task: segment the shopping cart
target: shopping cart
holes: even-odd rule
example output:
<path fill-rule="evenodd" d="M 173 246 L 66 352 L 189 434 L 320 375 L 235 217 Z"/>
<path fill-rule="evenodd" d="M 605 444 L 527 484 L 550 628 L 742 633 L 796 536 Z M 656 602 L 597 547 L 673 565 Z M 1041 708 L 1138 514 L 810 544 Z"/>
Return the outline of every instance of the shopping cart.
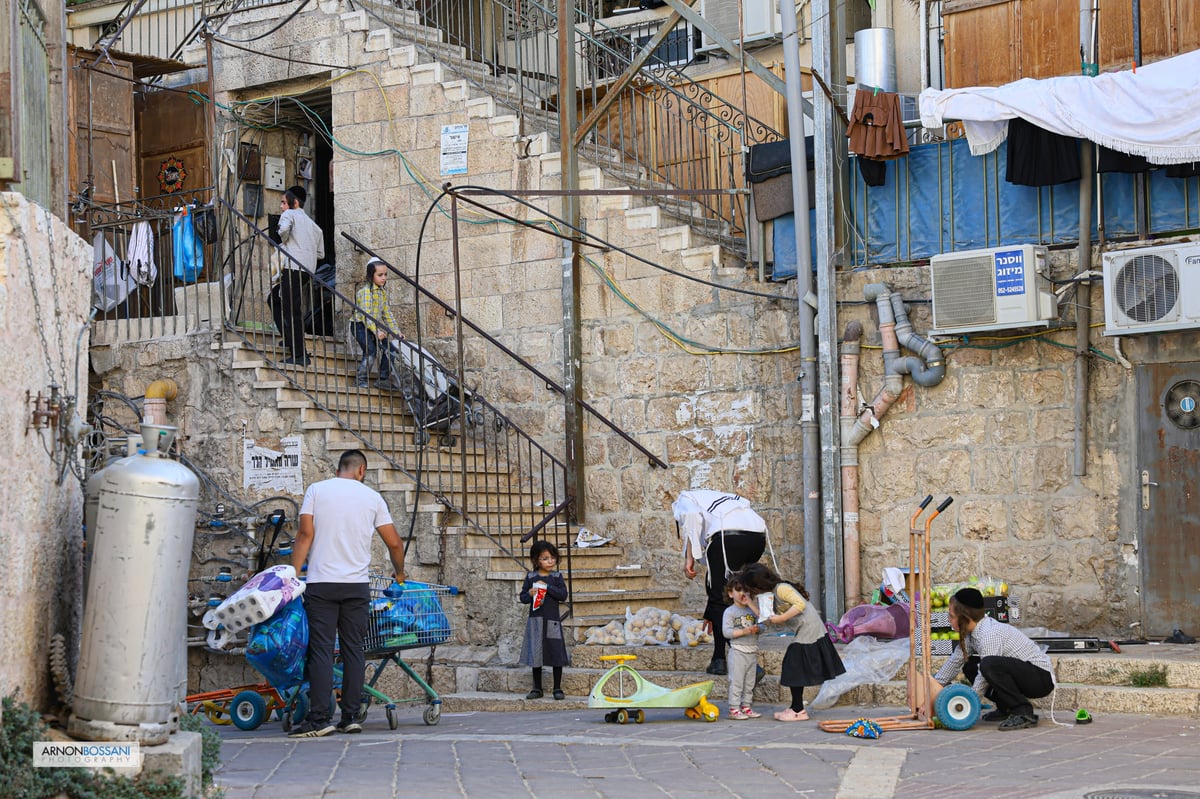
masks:
<path fill-rule="evenodd" d="M 371 575 L 370 580 L 370 609 L 367 634 L 364 643 L 364 654 L 367 660 L 378 660 L 372 668 L 369 663 L 358 720 L 365 720 L 370 704 L 377 703 L 384 706 L 389 728 L 395 730 L 399 724 L 396 709 L 399 704 L 425 702 L 429 703 L 422 713 L 425 725 L 436 725 L 440 718 L 442 702 L 437 693 L 400 655 L 402 651 L 435 646 L 448 640 L 454 631 L 443 608 L 442 598 L 459 594 L 458 587 L 409 581 L 402 584 L 395 583 L 390 576 Z M 390 663 L 403 670 L 422 691 L 423 695 L 407 699 L 396 700 L 379 691 L 375 686 Z M 335 666 L 335 679 L 340 685 L 341 669 Z"/>

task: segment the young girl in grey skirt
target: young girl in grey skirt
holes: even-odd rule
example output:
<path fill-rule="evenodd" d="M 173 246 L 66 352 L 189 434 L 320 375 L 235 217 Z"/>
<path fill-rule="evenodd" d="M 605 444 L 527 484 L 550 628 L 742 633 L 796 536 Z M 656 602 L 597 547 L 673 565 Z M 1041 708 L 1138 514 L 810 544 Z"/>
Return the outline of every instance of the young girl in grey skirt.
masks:
<path fill-rule="evenodd" d="M 529 558 L 534 569 L 526 575 L 519 597 L 521 603 L 531 606 L 519 663 L 532 667 L 533 686 L 525 699 L 539 699 L 544 696 L 542 678 L 543 666 L 552 666 L 553 680 L 553 696 L 555 700 L 563 700 L 565 695 L 561 687 L 563 667 L 570 665 L 570 658 L 563 633 L 559 603 L 567 599 L 568 591 L 563 577 L 557 569 L 559 553 L 556 547 L 548 541 L 540 540 L 531 545 Z"/>
<path fill-rule="evenodd" d="M 755 563 L 744 567 L 738 575 L 742 583 L 755 594 L 770 592 L 774 595 L 775 614 L 766 620 L 774 624 L 785 624 L 798 617 L 798 623 L 794 638 L 787 648 L 781 669 L 780 684 L 791 690 L 791 702 L 789 707 L 774 714 L 775 719 L 782 721 L 806 721 L 808 717 L 803 701 L 804 686 L 818 685 L 845 672 L 845 668 L 816 609 L 808 600 L 808 595 L 803 587 L 784 581 L 765 564 Z"/>

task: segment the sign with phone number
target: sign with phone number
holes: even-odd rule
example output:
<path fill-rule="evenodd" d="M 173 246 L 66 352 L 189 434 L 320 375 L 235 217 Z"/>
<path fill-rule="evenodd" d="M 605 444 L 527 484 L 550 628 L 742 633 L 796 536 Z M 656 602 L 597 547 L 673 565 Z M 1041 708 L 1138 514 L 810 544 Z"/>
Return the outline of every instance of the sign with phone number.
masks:
<path fill-rule="evenodd" d="M 1023 250 L 1017 250 L 997 252 L 994 256 L 996 296 L 1008 296 L 1025 294 L 1025 267 Z"/>

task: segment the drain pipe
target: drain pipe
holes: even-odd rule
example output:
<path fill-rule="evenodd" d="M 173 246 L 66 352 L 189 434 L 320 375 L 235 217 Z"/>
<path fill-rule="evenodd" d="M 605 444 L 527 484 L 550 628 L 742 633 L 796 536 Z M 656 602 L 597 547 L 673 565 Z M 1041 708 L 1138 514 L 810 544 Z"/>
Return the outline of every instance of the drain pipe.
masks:
<path fill-rule="evenodd" d="M 847 324 L 840 348 L 840 404 L 839 408 L 841 451 L 841 483 L 843 535 L 843 564 L 845 604 L 846 609 L 856 606 L 859 591 L 860 555 L 857 445 L 848 445 L 848 441 L 859 410 L 859 401 L 857 393 L 860 341 L 863 331 L 862 324 L 856 320 Z"/>
<path fill-rule="evenodd" d="M 858 445 L 874 430 L 902 392 L 904 375 L 908 374 L 921 387 L 935 386 L 944 379 L 946 367 L 944 358 L 938 346 L 914 333 L 902 300 L 883 284 L 868 284 L 864 290 L 865 299 L 876 301 L 883 349 L 884 383 L 871 402 L 858 411 L 855 385 L 857 381 L 858 341 L 849 325 L 843 343 L 843 377 L 841 403 L 842 420 L 843 544 L 846 608 L 857 606 L 864 598 L 861 590 L 857 456 Z M 853 358 L 853 381 L 847 390 L 847 363 Z M 901 343 L 917 355 L 900 357 Z"/>
<path fill-rule="evenodd" d="M 143 422 L 147 424 L 163 425 L 167 424 L 166 401 L 175 399 L 178 392 L 177 384 L 168 378 L 153 381 L 146 389 L 143 407 Z"/>
<path fill-rule="evenodd" d="M 917 354 L 899 359 L 896 369 L 902 374 L 909 374 L 916 384 L 926 388 L 938 385 L 944 379 L 946 368 L 944 357 L 939 346 L 914 333 L 901 297 L 897 294 L 892 294 L 890 298 L 896 322 L 895 332 L 899 345 Z"/>

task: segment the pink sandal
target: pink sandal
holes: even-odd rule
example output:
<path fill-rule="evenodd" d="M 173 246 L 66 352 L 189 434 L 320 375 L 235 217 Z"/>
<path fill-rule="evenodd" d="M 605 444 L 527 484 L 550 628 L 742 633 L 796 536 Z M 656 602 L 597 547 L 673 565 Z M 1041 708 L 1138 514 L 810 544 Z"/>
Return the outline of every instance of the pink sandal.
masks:
<path fill-rule="evenodd" d="M 797 712 L 789 708 L 774 713 L 774 719 L 781 721 L 805 721 L 809 720 L 809 716 L 805 710 Z"/>

